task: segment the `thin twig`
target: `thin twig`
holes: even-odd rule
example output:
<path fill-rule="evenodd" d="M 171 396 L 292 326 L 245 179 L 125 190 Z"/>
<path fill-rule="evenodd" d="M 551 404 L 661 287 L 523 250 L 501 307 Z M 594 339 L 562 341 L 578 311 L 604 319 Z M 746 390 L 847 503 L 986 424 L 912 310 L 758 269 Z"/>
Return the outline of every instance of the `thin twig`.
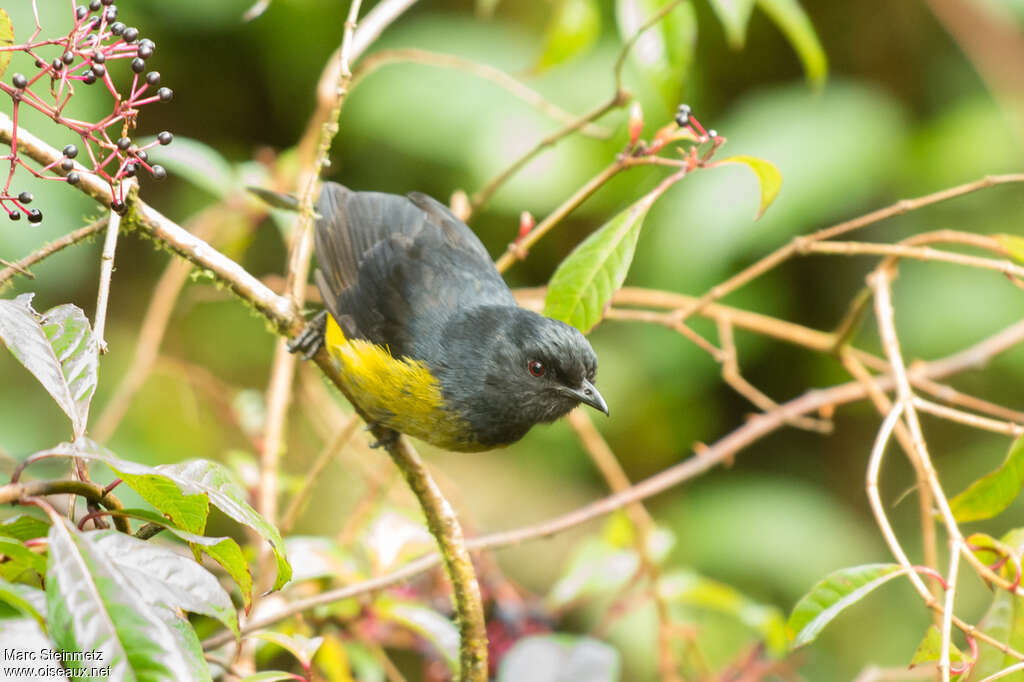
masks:
<path fill-rule="evenodd" d="M 943 613 L 941 633 L 941 644 L 939 666 L 943 682 L 949 682 L 951 669 L 950 653 L 951 643 L 953 614 L 957 585 L 957 581 L 962 541 L 958 538 L 953 540 L 950 550 L 950 559 L 949 568 L 946 579 L 947 587 Z"/>
<path fill-rule="evenodd" d="M 108 349 L 104 334 L 111 279 L 113 273 L 115 253 L 121 225 L 121 216 L 118 212 L 111 209 L 108 216 L 108 226 L 101 255 L 100 274 L 93 332 L 98 343 L 100 355 L 106 353 Z M 122 184 L 122 189 L 126 194 L 130 194 L 134 183 L 129 180 Z"/>
<path fill-rule="evenodd" d="M 289 533 L 311 492 L 313 487 L 328 464 L 342 449 L 355 433 L 361 423 L 360 417 L 352 415 L 344 428 L 338 431 L 333 441 L 325 446 L 304 478 L 303 485 L 290 502 L 279 525 L 280 532 L 285 535 Z"/>
<path fill-rule="evenodd" d="M 798 249 L 799 254 L 814 253 L 848 255 L 881 255 L 915 259 L 925 261 L 933 261 L 951 263 L 975 268 L 993 270 L 1012 277 L 1024 278 L 1024 268 L 1007 260 L 998 260 L 974 256 L 925 247 L 919 247 L 903 244 L 893 244 L 862 242 L 846 242 L 825 241 L 802 244 Z"/>
<path fill-rule="evenodd" d="M 105 229 L 109 218 L 105 217 L 69 233 L 41 247 L 25 257 L 14 263 L 9 264 L 4 270 L 0 271 L 0 287 L 2 287 L 17 274 L 28 274 L 30 267 L 65 248 L 81 241 Z M 19 140 L 19 148 L 21 148 L 21 140 Z M 3 134 L 0 130 L 0 139 Z"/>
<path fill-rule="evenodd" d="M 1024 182 L 1024 173 L 987 176 L 975 181 L 912 199 L 901 200 L 889 206 L 815 232 L 810 235 L 794 237 L 790 242 L 723 282 L 713 287 L 691 304 L 678 311 L 679 320 L 684 320 L 708 304 L 718 300 L 774 268 L 794 255 L 799 248 L 806 248 L 809 244 L 833 238 L 884 220 L 987 188 L 1002 184 Z"/>
<path fill-rule="evenodd" d="M 454 55 L 433 52 L 416 48 L 399 48 L 378 51 L 363 59 L 354 71 L 351 88 L 355 89 L 364 79 L 381 67 L 397 63 L 410 63 L 441 67 L 465 72 L 490 81 L 554 119 L 566 124 L 576 125 L 580 118 L 544 98 L 542 95 L 506 73 L 494 67 Z M 580 133 L 598 139 L 608 139 L 613 132 L 602 126 L 585 121 L 579 128 Z"/>

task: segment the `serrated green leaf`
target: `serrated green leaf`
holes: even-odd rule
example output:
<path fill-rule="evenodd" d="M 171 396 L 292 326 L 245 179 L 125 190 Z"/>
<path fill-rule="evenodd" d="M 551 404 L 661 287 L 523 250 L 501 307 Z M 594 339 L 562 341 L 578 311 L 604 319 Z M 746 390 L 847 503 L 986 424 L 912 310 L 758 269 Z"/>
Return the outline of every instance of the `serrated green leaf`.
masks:
<path fill-rule="evenodd" d="M 544 46 L 537 63 L 537 70 L 544 70 L 584 53 L 591 48 L 599 36 L 601 27 L 601 15 L 596 0 L 561 0 L 555 8 L 546 28 Z"/>
<path fill-rule="evenodd" d="M 126 485 L 134 490 L 147 502 L 164 514 L 174 526 L 191 533 L 200 534 L 204 533 L 209 511 L 209 497 L 201 493 L 189 494 L 182 491 L 179 485 L 162 474 L 154 473 L 132 473 L 128 468 L 111 466 Z"/>
<path fill-rule="evenodd" d="M 674 109 L 679 102 L 683 87 L 693 60 L 697 37 L 697 25 L 696 14 L 691 2 L 683 2 L 668 12 L 662 20 L 639 36 L 633 46 L 628 58 L 646 81 L 650 82 L 662 97 L 668 109 Z M 636 34 L 670 0 L 616 0 L 616 17 L 621 38 L 626 41 Z"/>
<path fill-rule="evenodd" d="M 83 534 L 65 519 L 56 517 L 49 533 L 49 557 L 46 583 L 47 623 L 55 647 L 66 652 L 100 652 L 100 661 L 64 661 L 65 665 L 80 675 L 76 679 L 101 679 L 83 675 L 82 666 L 110 666 L 109 678 L 131 682 L 190 679 L 194 670 L 188 657 L 179 647 L 179 638 L 121 570 Z"/>
<path fill-rule="evenodd" d="M 12 300 L 0 299 L 0 337 L 14 356 L 37 378 L 71 420 L 76 439 L 85 433 L 90 402 L 97 384 L 98 346 L 84 313 L 72 304 L 59 305 L 40 316 L 31 306 L 32 293 L 26 293 Z"/>
<path fill-rule="evenodd" d="M 279 532 L 246 502 L 246 493 L 232 478 L 227 469 L 221 464 L 204 460 L 192 460 L 170 465 L 150 467 L 118 458 L 105 448 L 85 438 L 81 438 L 74 443 L 64 443 L 31 456 L 32 457 L 76 456 L 105 463 L 121 476 L 162 476 L 173 482 L 183 496 L 205 495 L 213 505 L 232 518 L 254 530 L 270 543 L 277 561 L 277 576 L 274 589 L 280 589 L 291 578 L 291 567 L 284 554 L 284 544 Z M 233 553 L 229 543 L 219 542 L 216 546 Z"/>
<path fill-rule="evenodd" d="M 659 594 L 670 603 L 717 612 L 735 619 L 758 633 L 764 641 L 767 651 L 776 657 L 782 657 L 787 652 L 788 638 L 785 620 L 782 613 L 776 608 L 758 604 L 729 585 L 707 578 L 691 571 L 676 571 L 663 575 L 658 585 Z"/>
<path fill-rule="evenodd" d="M 981 520 L 992 518 L 1007 508 L 1018 495 L 1024 482 L 1024 436 L 1014 442 L 1000 467 L 974 482 L 965 490 L 950 500 L 950 507 L 957 521 L 962 522 Z"/>
<path fill-rule="evenodd" d="M 910 668 L 923 663 L 939 662 L 941 656 L 942 638 L 940 629 L 933 624 L 929 626 L 923 639 L 916 651 L 910 663 Z M 963 653 L 951 641 L 950 646 L 950 663 L 963 663 L 966 659 Z"/>
<path fill-rule="evenodd" d="M 596 230 L 575 248 L 560 264 L 550 280 L 543 314 L 570 324 L 584 333 L 589 332 L 601 319 L 615 292 L 622 286 L 632 261 L 640 231 L 648 211 L 655 201 L 670 184 L 663 183 Z"/>
<path fill-rule="evenodd" d="M 731 47 L 735 49 L 741 49 L 745 42 L 747 26 L 755 4 L 755 0 L 708 0 L 711 7 L 721 24 Z"/>
<path fill-rule="evenodd" d="M 824 578 L 799 600 L 790 616 L 787 625 L 791 638 L 790 648 L 795 649 L 813 642 L 824 627 L 844 610 L 881 585 L 905 573 L 898 564 L 868 564 L 835 571 Z"/>
<path fill-rule="evenodd" d="M 8 47 L 14 45 L 14 35 L 13 26 L 9 16 L 1 7 L 0 9 L 0 47 Z M 0 51 L 0 77 L 2 77 L 8 67 L 12 57 L 12 51 Z"/>
<path fill-rule="evenodd" d="M 616 649 L 597 639 L 556 633 L 547 635 L 535 635 L 522 638 L 503 656 L 498 671 L 497 682 L 615 682 L 620 681 L 621 671 L 620 655 Z"/>
<path fill-rule="evenodd" d="M 42 614 L 45 610 L 45 593 L 41 590 L 24 584 L 12 583 L 0 579 L 0 619 L 6 619 L 16 615 L 21 615 L 30 617 L 36 621 L 44 632 L 46 628 L 45 620 Z M 5 606 L 9 607 L 11 611 L 5 612 Z"/>
<path fill-rule="evenodd" d="M 20 514 L 0 522 L 0 536 L 10 537 L 22 541 L 39 537 L 45 537 L 48 533 L 50 525 L 34 517 L 26 514 Z"/>
<path fill-rule="evenodd" d="M 995 234 L 994 237 L 1008 254 L 1012 258 L 1018 262 L 1024 263 L 1024 237 L 1010 234 Z"/>
<path fill-rule="evenodd" d="M 455 626 L 449 619 L 437 612 L 419 603 L 397 599 L 388 595 L 383 595 L 374 600 L 372 610 L 376 618 L 400 625 L 418 634 L 431 644 L 442 656 L 450 670 L 454 673 L 458 671 L 459 650 L 459 634 Z"/>
<path fill-rule="evenodd" d="M 219 621 L 238 636 L 238 618 L 230 598 L 215 577 L 197 562 L 158 544 L 141 540 L 113 530 L 103 530 L 89 533 L 89 541 L 109 558 L 134 584 L 149 604 L 205 615 Z"/>
<path fill-rule="evenodd" d="M 739 155 L 720 160 L 718 164 L 742 164 L 754 171 L 759 183 L 761 196 L 759 209 L 755 221 L 760 218 L 775 199 L 781 187 L 782 177 L 777 167 L 772 163 L 766 160 L 749 156 Z"/>
<path fill-rule="evenodd" d="M 221 464 L 205 460 L 192 460 L 172 465 L 163 465 L 156 467 L 157 471 L 179 484 L 185 493 L 200 491 L 209 496 L 210 502 L 228 516 L 254 530 L 270 544 L 277 560 L 277 574 L 274 589 L 280 589 L 290 580 L 292 569 L 284 554 L 284 542 L 278 530 L 246 502 L 246 493 L 231 477 L 227 469 Z"/>
<path fill-rule="evenodd" d="M 32 570 L 41 575 L 45 575 L 46 567 L 46 561 L 45 557 L 32 551 L 16 540 L 4 537 L 0 537 L 0 557 L 7 557 L 8 561 L 15 563 Z"/>
<path fill-rule="evenodd" d="M 150 150 L 150 163 L 158 163 L 174 174 L 218 198 L 222 199 L 233 193 L 238 191 L 236 174 L 230 163 L 215 149 L 195 139 L 175 135 L 172 145 L 158 146 Z M 139 141 L 140 146 L 151 142 L 156 138 L 147 138 Z"/>
<path fill-rule="evenodd" d="M 808 16 L 797 0 L 757 0 L 758 6 L 767 14 L 783 33 L 796 52 L 802 63 L 808 81 L 815 87 L 823 86 L 827 73 L 827 57 Z"/>
<path fill-rule="evenodd" d="M 166 530 L 189 544 L 198 559 L 200 551 L 205 553 L 222 567 L 238 586 L 246 613 L 250 609 L 252 601 L 252 579 L 249 567 L 241 548 L 232 537 L 209 537 L 193 533 L 173 527 L 163 516 L 150 510 L 142 509 L 122 509 L 117 513 L 123 516 L 142 520 L 164 526 Z"/>

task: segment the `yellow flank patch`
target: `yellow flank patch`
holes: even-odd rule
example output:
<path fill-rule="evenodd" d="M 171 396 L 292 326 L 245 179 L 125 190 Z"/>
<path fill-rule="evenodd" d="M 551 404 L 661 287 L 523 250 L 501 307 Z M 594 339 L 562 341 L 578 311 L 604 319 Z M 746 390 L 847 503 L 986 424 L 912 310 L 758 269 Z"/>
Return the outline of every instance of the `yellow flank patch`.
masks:
<path fill-rule="evenodd" d="M 332 316 L 328 316 L 326 335 L 326 348 L 339 364 L 341 375 L 348 391 L 370 419 L 380 424 L 446 449 L 483 449 L 476 441 L 467 422 L 446 409 L 440 385 L 424 363 L 405 357 L 395 358 L 387 348 L 362 339 L 348 340 Z"/>

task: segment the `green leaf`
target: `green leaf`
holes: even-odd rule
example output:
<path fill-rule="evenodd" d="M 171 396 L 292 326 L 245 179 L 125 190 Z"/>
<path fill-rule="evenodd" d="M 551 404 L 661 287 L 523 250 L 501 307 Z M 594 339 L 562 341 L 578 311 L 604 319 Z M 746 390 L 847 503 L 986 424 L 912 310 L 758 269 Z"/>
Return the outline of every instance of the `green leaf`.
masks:
<path fill-rule="evenodd" d="M 0 537 L 0 556 L 7 557 L 8 561 L 4 563 L 15 563 L 32 570 L 41 575 L 45 575 L 46 567 L 46 561 L 45 557 L 32 551 L 19 542 L 5 537 Z"/>
<path fill-rule="evenodd" d="M 827 59 L 823 48 L 807 15 L 797 0 L 757 0 L 758 5 L 781 30 L 795 50 L 802 63 L 809 82 L 816 87 L 822 87 L 827 74 Z"/>
<path fill-rule="evenodd" d="M 842 610 L 855 603 L 881 585 L 904 573 L 902 568 L 895 564 L 869 564 L 860 566 L 842 569 L 829 574 L 800 599 L 790 616 L 787 626 L 792 638 L 790 649 L 795 649 L 813 642 L 824 627 L 836 617 Z"/>
<path fill-rule="evenodd" d="M 549 21 L 545 31 L 544 47 L 537 63 L 537 70 L 543 70 L 559 64 L 585 52 L 591 48 L 599 36 L 601 27 L 601 15 L 596 0 L 560 0 Z"/>
<path fill-rule="evenodd" d="M 37 378 L 71 420 L 76 438 L 85 433 L 91 399 L 97 385 L 98 346 L 84 313 L 78 308 L 70 304 L 58 306 L 40 316 L 31 306 L 32 293 L 19 295 L 15 300 L 0 299 L 0 337 L 14 356 Z"/>
<path fill-rule="evenodd" d="M 185 656 L 190 667 L 191 675 L 188 682 L 212 682 L 212 676 L 209 664 L 205 658 L 201 643 L 193 626 L 184 615 L 166 608 L 158 608 L 157 612 L 175 635 L 178 641 L 178 646 Z"/>
<path fill-rule="evenodd" d="M 129 681 L 190 680 L 194 671 L 188 655 L 180 649 L 178 636 L 164 621 L 162 617 L 114 563 L 90 541 L 87 533 L 80 532 L 64 518 L 54 518 L 49 535 L 49 559 L 46 583 L 47 620 L 52 640 L 58 650 L 74 652 L 100 651 L 100 661 L 65 661 L 66 666 L 81 673 L 81 666 L 110 666 L 109 679 Z"/>
<path fill-rule="evenodd" d="M 156 471 L 166 476 L 179 485 L 185 493 L 203 492 L 208 496 L 211 503 L 236 521 L 252 529 L 268 541 L 275 555 L 277 563 L 277 574 L 274 589 L 280 589 L 290 580 L 292 569 L 285 556 L 283 540 L 278 530 L 250 506 L 246 500 L 246 492 L 234 481 L 226 468 L 221 464 L 205 460 L 193 460 L 171 465 L 163 465 L 156 467 Z"/>
<path fill-rule="evenodd" d="M 1007 253 L 1012 258 L 1018 262 L 1024 263 L 1024 237 L 1010 234 L 995 234 L 993 236 Z"/>
<path fill-rule="evenodd" d="M 256 638 L 276 645 L 286 650 L 292 654 L 304 669 L 308 670 L 312 663 L 313 658 L 324 641 L 323 637 L 308 638 L 301 635 L 294 635 L 290 636 L 274 631 L 265 631 L 252 634 L 247 638 Z"/>
<path fill-rule="evenodd" d="M 459 646 L 459 634 L 453 623 L 443 615 L 417 602 L 396 599 L 387 595 L 382 595 L 374 601 L 372 609 L 374 616 L 382 620 L 400 625 L 420 635 L 439 652 L 453 673 L 458 672 Z"/>
<path fill-rule="evenodd" d="M 616 682 L 620 680 L 621 668 L 620 656 L 616 649 L 597 639 L 560 634 L 528 636 L 518 640 L 502 659 L 498 671 L 497 682 Z"/>
<path fill-rule="evenodd" d="M 724 30 L 730 46 L 735 49 L 741 49 L 745 42 L 747 27 L 756 0 L 710 0 L 710 4 Z"/>
<path fill-rule="evenodd" d="M 674 110 L 679 101 L 694 55 L 697 38 L 697 21 L 692 2 L 686 1 L 678 5 L 654 26 L 648 29 L 638 37 L 630 52 L 628 59 L 637 69 L 644 80 L 650 82 L 661 96 L 667 107 Z M 616 0 L 616 17 L 621 38 L 626 41 L 636 34 L 669 0 Z"/>
<path fill-rule="evenodd" d="M 658 585 L 659 593 L 670 603 L 717 612 L 733 618 L 757 632 L 762 638 L 769 653 L 780 658 L 787 652 L 788 638 L 785 620 L 781 612 L 776 608 L 758 604 L 735 589 L 723 583 L 709 579 L 691 571 L 677 571 L 663 575 Z"/>
<path fill-rule="evenodd" d="M 80 438 L 74 443 L 64 443 L 31 456 L 37 458 L 59 456 L 77 456 L 106 463 L 120 476 L 162 476 L 174 483 L 182 496 L 205 495 L 212 504 L 230 517 L 254 530 L 270 543 L 277 560 L 277 579 L 273 589 L 279 589 L 291 578 L 291 567 L 284 554 L 284 544 L 278 530 L 268 522 L 245 501 L 246 492 L 233 481 L 229 472 L 223 465 L 205 460 L 192 460 L 170 465 L 162 465 L 154 468 L 117 458 L 105 448 L 85 438 Z M 218 539 L 217 547 L 233 553 L 229 544 Z M 160 503 L 164 497 L 153 497 Z M 210 545 L 204 545 L 204 551 L 208 551 Z M 170 493 L 168 498 L 175 499 L 174 494 Z"/>
<path fill-rule="evenodd" d="M 0 47 L 8 47 L 14 45 L 14 33 L 12 24 L 8 14 L 0 7 Z M 0 51 L 0 78 L 4 74 L 12 58 L 12 51 Z"/>
<path fill-rule="evenodd" d="M 978 625 L 979 629 L 988 635 L 1018 651 L 1024 646 L 1024 599 L 1003 590 L 996 590 L 993 595 L 993 600 Z M 971 675 L 970 680 L 981 680 L 1019 661 L 1014 657 L 984 643 L 979 641 L 979 655 Z M 1024 673 L 1014 673 L 1004 679 L 1010 682 L 1021 682 L 1024 678 Z"/>
<path fill-rule="evenodd" d="M 648 211 L 656 200 L 672 183 L 664 181 L 656 188 L 596 230 L 575 248 L 557 268 L 550 281 L 544 309 L 544 315 L 563 321 L 586 334 L 600 321 L 615 292 L 621 287 L 631 264 L 641 228 Z"/>
<path fill-rule="evenodd" d="M 987 474 L 973 483 L 965 490 L 950 500 L 950 506 L 954 516 L 958 522 L 982 520 L 994 517 L 1008 507 L 1018 495 L 1024 482 L 1024 436 L 1016 440 L 1010 448 L 1006 458 L 999 468 Z"/>
<path fill-rule="evenodd" d="M 48 533 L 50 525 L 35 517 L 25 514 L 20 514 L 0 522 L 0 536 L 10 537 L 22 541 L 39 537 L 45 537 Z"/>
<path fill-rule="evenodd" d="M 722 159 L 718 164 L 743 164 L 753 170 L 759 182 L 761 193 L 760 207 L 755 220 L 760 218 L 775 199 L 781 187 L 782 177 L 777 167 L 772 163 L 766 160 L 749 156 L 740 155 Z"/>
<path fill-rule="evenodd" d="M 105 553 L 126 577 L 130 579 L 149 604 L 205 615 L 217 620 L 238 635 L 238 618 L 230 598 L 215 577 L 200 564 L 154 542 L 147 542 L 113 530 L 102 530 L 88 534 L 89 541 L 101 552 Z"/>
<path fill-rule="evenodd" d="M 46 624 L 42 613 L 45 609 L 45 595 L 42 590 L 26 585 L 8 582 L 0 579 L 0 619 L 8 619 L 15 613 L 33 618 L 45 632 Z M 13 609 L 13 613 L 6 612 L 5 605 Z"/>
<path fill-rule="evenodd" d="M 198 188 L 206 191 L 221 200 L 238 191 L 236 174 L 230 163 L 215 149 L 195 139 L 179 136 L 175 136 L 172 144 L 168 146 L 159 146 L 150 150 L 150 163 L 157 163 L 164 166 L 169 172 L 178 175 Z M 156 139 L 151 137 L 138 141 L 141 146 Z"/>
<path fill-rule="evenodd" d="M 915 653 L 910 663 L 910 668 L 923 663 L 939 662 L 941 656 L 942 638 L 940 629 L 934 624 L 929 626 L 926 634 Z M 950 663 L 965 663 L 966 657 L 951 641 L 950 646 Z"/>
<path fill-rule="evenodd" d="M 147 502 L 164 514 L 173 525 L 188 532 L 199 534 L 204 533 L 209 511 L 209 497 L 201 493 L 189 494 L 183 491 L 179 485 L 164 475 L 157 473 L 132 473 L 134 467 L 121 467 L 111 464 L 112 468 L 127 486 L 133 489 Z"/>
<path fill-rule="evenodd" d="M 232 537 L 209 537 L 182 530 L 171 526 L 165 518 L 151 510 L 141 509 L 124 509 L 119 511 L 120 515 L 138 519 L 164 526 L 166 530 L 188 543 L 195 553 L 198 561 L 200 551 L 205 553 L 220 565 L 239 587 L 246 612 L 250 610 L 252 599 L 252 579 L 250 571 L 241 548 Z"/>

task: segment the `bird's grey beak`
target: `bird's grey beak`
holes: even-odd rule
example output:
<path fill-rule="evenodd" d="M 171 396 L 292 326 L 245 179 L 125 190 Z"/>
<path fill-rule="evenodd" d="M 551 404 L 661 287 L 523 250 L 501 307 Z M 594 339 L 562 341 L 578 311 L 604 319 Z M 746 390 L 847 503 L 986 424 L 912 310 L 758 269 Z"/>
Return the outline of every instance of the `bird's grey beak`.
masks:
<path fill-rule="evenodd" d="M 575 389 L 573 393 L 582 403 L 590 406 L 608 415 L 609 411 L 608 407 L 604 399 L 595 386 L 589 380 L 584 379 L 579 389 Z"/>

